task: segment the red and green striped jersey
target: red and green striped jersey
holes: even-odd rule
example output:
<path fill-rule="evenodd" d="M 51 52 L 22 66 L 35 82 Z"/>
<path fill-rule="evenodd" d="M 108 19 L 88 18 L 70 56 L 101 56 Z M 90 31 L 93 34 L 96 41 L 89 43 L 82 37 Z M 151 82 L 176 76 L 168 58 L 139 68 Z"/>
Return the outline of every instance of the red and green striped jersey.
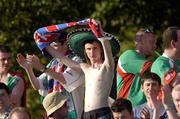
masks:
<path fill-rule="evenodd" d="M 129 99 L 132 102 L 133 106 L 137 106 L 145 102 L 146 102 L 146 100 L 145 96 L 141 90 L 141 82 L 140 75 L 141 75 L 151 66 L 152 62 L 147 60 L 146 58 L 138 53 L 134 50 L 129 50 L 125 52 L 119 57 L 117 67 L 117 93 L 118 97 L 121 97 Z"/>

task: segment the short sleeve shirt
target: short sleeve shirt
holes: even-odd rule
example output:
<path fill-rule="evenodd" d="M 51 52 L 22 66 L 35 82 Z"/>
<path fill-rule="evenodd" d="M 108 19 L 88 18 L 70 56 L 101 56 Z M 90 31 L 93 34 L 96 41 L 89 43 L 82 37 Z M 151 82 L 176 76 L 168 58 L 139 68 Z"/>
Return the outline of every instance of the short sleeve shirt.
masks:
<path fill-rule="evenodd" d="M 180 72 L 180 60 L 174 61 L 166 56 L 164 53 L 162 56 L 158 57 L 152 65 L 151 70 L 153 72 L 157 74 L 161 79 L 162 84 L 164 84 L 164 82 L 165 74 L 166 74 L 171 71 L 174 71 L 172 72 L 176 73 Z M 177 75 L 171 75 L 171 78 L 173 78 Z"/>
<path fill-rule="evenodd" d="M 129 99 L 132 103 L 133 106 L 136 106 L 141 104 L 145 102 L 146 100 L 146 99 L 142 91 L 141 90 L 141 84 L 140 73 L 143 69 L 144 68 L 144 64 L 148 61 L 145 57 L 141 55 L 134 50 L 129 50 L 125 52 L 119 57 L 117 68 L 117 77 L 116 75 L 117 83 L 117 93 L 118 97 L 123 97 Z"/>

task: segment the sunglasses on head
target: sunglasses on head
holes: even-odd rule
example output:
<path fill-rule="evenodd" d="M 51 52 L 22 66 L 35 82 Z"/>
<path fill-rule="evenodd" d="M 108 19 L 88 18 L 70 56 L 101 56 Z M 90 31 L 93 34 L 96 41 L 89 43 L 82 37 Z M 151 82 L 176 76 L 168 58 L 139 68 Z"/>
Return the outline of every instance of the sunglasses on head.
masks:
<path fill-rule="evenodd" d="M 145 28 L 144 33 L 155 33 L 150 29 L 146 29 Z"/>

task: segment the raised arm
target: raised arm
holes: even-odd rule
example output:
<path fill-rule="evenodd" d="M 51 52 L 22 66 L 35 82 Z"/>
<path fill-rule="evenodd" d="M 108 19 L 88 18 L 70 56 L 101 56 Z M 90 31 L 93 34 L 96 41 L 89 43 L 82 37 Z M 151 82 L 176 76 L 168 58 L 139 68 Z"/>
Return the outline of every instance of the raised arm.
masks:
<path fill-rule="evenodd" d="M 40 88 L 39 82 L 35 75 L 31 66 L 29 65 L 31 64 L 28 64 L 25 58 L 22 54 L 18 53 L 20 54 L 18 54 L 16 59 L 18 63 L 26 72 L 28 76 L 30 82 L 32 86 L 35 90 L 39 90 Z"/>
<path fill-rule="evenodd" d="M 63 54 L 61 52 L 57 52 L 53 47 L 49 46 L 48 46 L 44 49 L 47 49 L 45 50 L 49 52 L 48 53 L 52 55 L 52 56 L 58 60 L 58 62 L 61 62 L 67 66 L 73 68 L 78 69 L 76 68 L 80 69 L 81 68 L 79 63 L 76 62 L 67 57 Z"/>
<path fill-rule="evenodd" d="M 168 119 L 179 119 L 179 118 L 176 113 L 176 112 L 172 107 L 171 101 L 172 103 L 171 98 L 171 94 L 170 96 L 171 92 L 170 87 L 169 85 L 164 85 L 162 89 L 162 95 L 163 93 L 162 97 L 162 101 L 165 109 L 168 116 Z"/>
<path fill-rule="evenodd" d="M 152 119 L 159 119 L 160 117 L 160 110 L 162 106 L 162 104 L 160 100 L 158 98 L 154 91 L 155 90 L 150 89 L 150 95 L 149 100 L 152 106 L 153 112 L 153 114 Z"/>
<path fill-rule="evenodd" d="M 108 39 L 106 38 L 108 37 L 102 37 L 104 38 L 100 38 L 102 39 L 100 40 L 102 44 L 104 53 L 104 57 L 105 59 L 103 64 L 113 68 L 114 70 L 114 64 L 115 66 L 114 62 L 113 55 L 112 56 L 111 46 Z"/>
<path fill-rule="evenodd" d="M 45 68 L 47 67 L 42 64 L 41 63 L 39 59 L 36 55 L 27 55 L 26 58 L 27 62 L 33 66 L 33 68 L 35 68 L 37 70 L 42 71 L 40 72 L 45 73 L 53 78 L 53 79 L 58 80 L 63 84 L 67 83 L 66 82 L 63 75 L 61 74 L 63 73 L 60 73 L 56 72 L 49 68 Z"/>
<path fill-rule="evenodd" d="M 90 21 L 89 25 L 91 29 L 96 36 L 97 38 L 101 43 L 103 48 L 104 56 L 105 59 L 103 65 L 105 65 L 112 68 L 113 70 L 114 68 L 114 61 L 112 53 L 111 46 L 109 40 L 110 37 L 105 36 L 105 35 L 102 29 L 100 22 L 96 21 L 92 19 L 90 19 Z"/>
<path fill-rule="evenodd" d="M 180 77 L 180 72 L 177 72 L 177 73 L 173 80 L 171 84 L 172 86 L 173 87 L 174 87 L 178 84 L 180 83 L 180 79 L 179 81 Z"/>
<path fill-rule="evenodd" d="M 17 57 L 17 61 L 22 68 L 24 68 L 27 74 L 32 86 L 35 90 L 39 90 L 40 89 L 40 85 L 38 80 L 34 73 L 32 68 L 31 65 L 38 70 L 44 72 L 42 73 L 46 73 L 46 74 L 51 76 L 53 78 L 60 81 L 63 84 L 67 83 L 66 82 L 63 75 L 60 73 L 55 72 L 51 69 L 46 68 L 48 69 L 46 69 L 44 65 L 41 64 L 38 57 L 34 55 L 27 55 L 27 59 L 25 59 L 25 58 L 22 54 L 18 54 Z"/>

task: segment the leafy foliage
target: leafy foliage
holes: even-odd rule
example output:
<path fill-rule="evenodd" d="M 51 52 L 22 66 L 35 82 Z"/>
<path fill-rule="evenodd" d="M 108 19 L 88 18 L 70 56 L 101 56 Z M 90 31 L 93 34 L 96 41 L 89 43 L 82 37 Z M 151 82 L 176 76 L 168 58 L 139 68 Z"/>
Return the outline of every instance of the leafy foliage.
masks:
<path fill-rule="evenodd" d="M 172 25 L 179 25 L 180 17 L 180 6 L 179 8 L 180 1 L 176 0 L 137 0 L 88 0 L 90 1 L 84 0 L 1 0 L 0 3 L 0 43 L 7 45 L 11 48 L 13 59 L 14 65 L 13 69 L 21 70 L 17 64 L 15 60 L 16 54 L 20 52 L 24 54 L 28 53 L 32 54 L 32 53 L 36 54 L 40 56 L 43 63 L 47 63 L 47 60 L 43 58 L 41 54 L 37 48 L 33 39 L 33 34 L 36 29 L 40 27 L 66 22 L 75 21 L 86 18 L 92 17 L 98 19 L 102 22 L 103 28 L 108 32 L 116 35 L 121 43 L 121 52 L 127 49 L 134 47 L 133 43 L 134 35 L 138 28 L 142 27 L 146 27 L 154 29 L 157 34 L 158 38 L 158 44 L 161 44 L 161 36 L 162 32 L 167 26 Z M 32 114 L 37 118 L 43 116 L 43 110 L 41 106 L 38 101 L 38 93 L 37 95 L 28 82 L 28 107 Z M 158 51 L 161 52 L 161 47 L 159 47 Z"/>

